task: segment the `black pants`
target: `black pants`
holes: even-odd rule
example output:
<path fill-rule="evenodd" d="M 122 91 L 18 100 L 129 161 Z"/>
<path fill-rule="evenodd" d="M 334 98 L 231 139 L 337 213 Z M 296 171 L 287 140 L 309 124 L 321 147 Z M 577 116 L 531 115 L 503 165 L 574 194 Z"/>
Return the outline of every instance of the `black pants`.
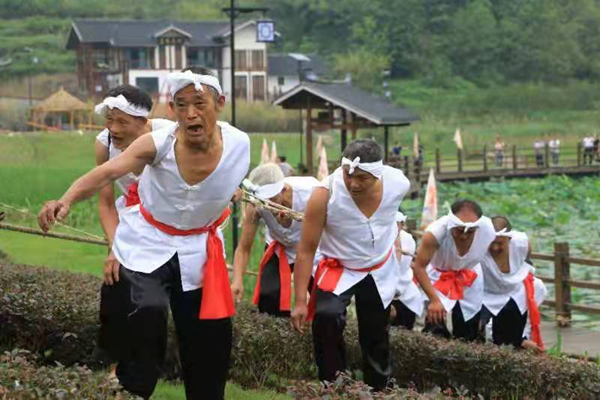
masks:
<path fill-rule="evenodd" d="M 265 267 L 261 276 L 260 287 L 259 300 L 258 304 L 259 312 L 279 317 L 290 317 L 290 311 L 280 311 L 280 298 L 281 288 L 279 268 L 279 257 L 275 253 L 265 265 Z M 294 265 L 293 262 L 290 266 L 292 273 L 293 271 Z"/>
<path fill-rule="evenodd" d="M 494 344 L 499 345 L 512 345 L 518 348 L 520 347 L 524 338 L 524 331 L 527 321 L 527 312 L 524 314 L 521 313 L 515 301 L 512 298 L 502 309 L 497 316 L 492 317 L 492 339 Z"/>
<path fill-rule="evenodd" d="M 202 289 L 184 292 L 181 285 L 180 269 L 177 254 L 165 264 L 149 274 L 132 271 L 120 266 L 120 284 L 124 286 L 123 290 L 128 294 L 128 299 L 120 306 L 127 312 L 127 317 L 121 338 L 123 344 L 117 368 L 117 376 L 121 384 L 127 391 L 144 398 L 149 398 L 154 391 L 166 353 L 168 312 L 170 304 L 177 333 L 183 380 L 187 399 L 223 399 L 228 372 L 232 342 L 232 326 L 230 318 L 215 320 L 202 320 L 198 319 L 202 295 Z"/>
<path fill-rule="evenodd" d="M 97 348 L 98 351 L 97 356 L 101 361 L 108 364 L 112 364 L 120 361 L 127 349 L 127 344 L 124 337 L 128 316 L 128 309 L 123 306 L 129 303 L 129 286 L 121 280 L 110 286 L 105 284 L 102 285 L 100 296 L 100 329 Z M 123 278 L 121 272 L 119 277 Z"/>
<path fill-rule="evenodd" d="M 395 308 L 396 314 L 392 321 L 391 325 L 403 327 L 409 330 L 412 330 L 414 326 L 416 318 L 416 314 L 412 311 L 405 305 L 399 300 L 393 300 L 391 304 Z"/>
<path fill-rule="evenodd" d="M 392 365 L 390 357 L 389 332 L 389 308 L 384 308 L 372 276 L 368 275 L 365 279 L 338 296 L 332 293 L 316 289 L 316 309 L 315 316 L 312 326 L 315 356 L 319 372 L 319 379 L 323 381 L 335 381 L 336 373 L 345 371 L 347 367 L 346 347 L 343 334 L 346 323 L 346 310 L 351 300 L 352 296 L 356 295 L 356 305 L 359 333 L 359 340 L 362 351 L 363 367 L 363 373 L 365 382 L 377 390 L 383 390 L 388 384 L 389 379 L 392 375 Z"/>
<path fill-rule="evenodd" d="M 452 322 L 453 332 L 451 334 L 444 323 L 436 323 L 426 322 L 423 332 L 431 333 L 431 334 L 447 338 L 452 338 L 461 339 L 472 342 L 477 340 L 480 341 L 482 340 L 479 322 L 480 322 L 480 311 L 473 318 L 465 322 L 459 300 L 452 310 Z"/>

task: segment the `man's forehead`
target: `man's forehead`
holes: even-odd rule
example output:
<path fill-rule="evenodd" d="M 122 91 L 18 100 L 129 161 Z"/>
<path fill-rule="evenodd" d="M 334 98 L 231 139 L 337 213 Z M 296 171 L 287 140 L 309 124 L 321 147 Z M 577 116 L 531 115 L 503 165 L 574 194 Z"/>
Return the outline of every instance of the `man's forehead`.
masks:
<path fill-rule="evenodd" d="M 133 118 L 132 116 L 115 107 L 114 109 L 107 108 L 106 115 L 106 117 L 117 118 Z"/>
<path fill-rule="evenodd" d="M 175 95 L 175 99 L 200 98 L 204 99 L 206 95 L 210 93 L 208 86 L 203 84 L 202 87 L 203 90 L 196 90 L 194 84 L 190 84 L 178 91 Z"/>

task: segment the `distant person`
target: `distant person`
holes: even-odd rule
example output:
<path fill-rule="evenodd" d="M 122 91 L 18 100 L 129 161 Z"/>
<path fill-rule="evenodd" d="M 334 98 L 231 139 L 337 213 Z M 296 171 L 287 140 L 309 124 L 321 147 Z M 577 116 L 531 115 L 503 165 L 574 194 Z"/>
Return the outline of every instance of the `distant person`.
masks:
<path fill-rule="evenodd" d="M 99 191 L 98 212 L 101 225 L 108 242 L 109 254 L 104 262 L 104 283 L 101 289 L 100 312 L 100 334 L 98 340 L 98 348 L 100 355 L 112 364 L 111 375 L 116 375 L 116 365 L 123 354 L 123 336 L 127 318 L 123 305 L 123 296 L 128 297 L 127 287 L 119 281 L 119 263 L 112 251 L 112 246 L 119 219 L 119 213 L 139 203 L 137 189 L 139 177 L 131 173 L 115 180 L 115 185 L 109 183 Z M 121 154 L 140 136 L 166 127 L 173 126 L 174 122 L 164 119 L 147 119 L 152 107 L 152 101 L 149 95 L 135 86 L 121 85 L 109 91 L 108 96 L 96 108 L 96 112 L 105 118 L 105 129 L 97 135 L 95 145 L 96 165 L 101 165 Z M 115 200 L 114 185 L 119 189 L 121 196 Z"/>
<path fill-rule="evenodd" d="M 558 165 L 559 161 L 560 149 L 560 144 L 561 144 L 560 140 L 556 137 L 555 138 L 549 141 L 549 148 L 552 159 L 553 165 Z"/>
<path fill-rule="evenodd" d="M 600 136 L 598 135 L 597 134 L 594 140 L 594 150 L 596 161 L 600 161 Z"/>
<path fill-rule="evenodd" d="M 505 144 L 500 138 L 500 136 L 496 136 L 496 140 L 494 146 L 495 162 L 497 167 L 501 167 L 503 166 L 504 154 L 504 150 Z"/>
<path fill-rule="evenodd" d="M 544 165 L 544 154 L 545 142 L 541 139 L 539 139 L 534 142 L 534 149 L 537 167 L 543 167 Z"/>
<path fill-rule="evenodd" d="M 392 150 L 392 153 L 394 156 L 399 158 L 401 154 L 402 148 L 402 146 L 398 143 L 396 143 Z"/>
<path fill-rule="evenodd" d="M 277 157 L 277 163 L 281 169 L 285 177 L 291 176 L 295 175 L 293 167 L 287 162 L 287 158 L 286 157 L 282 155 Z"/>
<path fill-rule="evenodd" d="M 594 157 L 594 144 L 595 140 L 594 136 L 590 135 L 585 137 L 584 137 L 582 141 L 583 142 L 584 152 L 584 165 L 587 164 L 591 165 L 593 161 Z"/>

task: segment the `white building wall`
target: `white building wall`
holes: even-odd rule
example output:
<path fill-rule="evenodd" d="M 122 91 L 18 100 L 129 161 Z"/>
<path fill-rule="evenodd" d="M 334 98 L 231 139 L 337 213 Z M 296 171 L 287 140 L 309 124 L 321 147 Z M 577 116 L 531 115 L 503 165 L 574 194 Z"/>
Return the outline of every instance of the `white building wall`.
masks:
<path fill-rule="evenodd" d="M 267 60 L 267 45 L 268 44 L 256 41 L 256 24 L 250 24 L 243 29 L 235 31 L 235 50 L 263 50 L 265 57 L 264 64 L 266 70 Z M 231 97 L 231 87 L 230 70 L 231 66 L 230 51 L 230 47 L 227 46 L 222 49 L 222 58 L 223 74 L 221 84 L 226 96 L 229 98 Z M 248 71 L 236 71 L 236 76 L 246 76 L 248 84 L 248 99 L 250 102 L 253 97 L 252 90 L 252 76 L 261 75 L 265 77 L 265 83 L 267 80 L 267 75 L 266 71 L 256 71 L 252 72 Z M 268 84 L 265 90 L 266 95 L 268 98 Z M 248 61 L 251 62 L 251 55 L 248 53 Z"/>

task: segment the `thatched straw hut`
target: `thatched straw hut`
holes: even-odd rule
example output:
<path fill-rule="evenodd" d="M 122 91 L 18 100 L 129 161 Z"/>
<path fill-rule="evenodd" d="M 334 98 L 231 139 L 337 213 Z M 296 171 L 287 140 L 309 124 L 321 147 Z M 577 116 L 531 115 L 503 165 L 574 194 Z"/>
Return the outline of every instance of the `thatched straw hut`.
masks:
<path fill-rule="evenodd" d="M 61 87 L 58 91 L 48 97 L 32 108 L 31 121 L 30 125 L 40 128 L 51 127 L 59 130 L 68 125 L 72 131 L 81 124 L 92 122 L 92 108 L 87 104 L 83 102 L 69 93 Z"/>

